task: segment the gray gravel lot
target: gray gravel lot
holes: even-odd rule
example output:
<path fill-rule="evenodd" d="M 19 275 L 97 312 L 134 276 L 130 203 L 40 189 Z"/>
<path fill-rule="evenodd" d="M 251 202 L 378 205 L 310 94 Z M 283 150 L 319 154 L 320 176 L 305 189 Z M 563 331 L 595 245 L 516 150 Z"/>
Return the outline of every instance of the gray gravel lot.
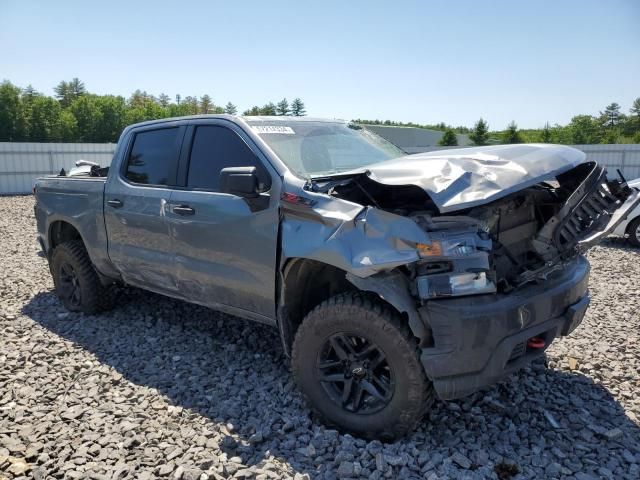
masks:
<path fill-rule="evenodd" d="M 640 478 L 640 251 L 629 248 L 620 240 L 610 240 L 590 252 L 592 305 L 584 322 L 574 334 L 553 344 L 548 355 L 548 369 L 540 362 L 491 389 L 460 401 L 437 402 L 425 423 L 411 436 L 393 444 L 366 442 L 325 428 L 313 419 L 295 389 L 275 330 L 135 289 L 124 289 L 117 309 L 95 317 L 67 313 L 54 296 L 46 260 L 37 254 L 32 197 L 1 197 L 0 204 L 0 478 L 278 478 L 577 478 Z"/>

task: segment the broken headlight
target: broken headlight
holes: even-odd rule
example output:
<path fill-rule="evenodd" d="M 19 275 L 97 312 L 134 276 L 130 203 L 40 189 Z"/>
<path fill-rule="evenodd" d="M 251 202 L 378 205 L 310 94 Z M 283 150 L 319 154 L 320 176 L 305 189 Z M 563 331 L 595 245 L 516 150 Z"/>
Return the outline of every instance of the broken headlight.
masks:
<path fill-rule="evenodd" d="M 417 244 L 416 248 L 421 259 L 416 266 L 418 275 L 416 278 L 418 294 L 421 299 L 489 293 L 496 292 L 496 287 L 491 278 L 487 274 L 490 270 L 489 257 L 488 253 L 491 249 L 491 240 L 476 231 L 455 233 L 448 231 L 430 233 L 431 244 Z"/>
<path fill-rule="evenodd" d="M 496 286 L 487 276 L 485 272 L 478 272 L 476 273 L 451 273 L 428 275 L 417 277 L 418 295 L 423 299 L 442 297 L 489 293 L 494 293 L 496 290 Z"/>

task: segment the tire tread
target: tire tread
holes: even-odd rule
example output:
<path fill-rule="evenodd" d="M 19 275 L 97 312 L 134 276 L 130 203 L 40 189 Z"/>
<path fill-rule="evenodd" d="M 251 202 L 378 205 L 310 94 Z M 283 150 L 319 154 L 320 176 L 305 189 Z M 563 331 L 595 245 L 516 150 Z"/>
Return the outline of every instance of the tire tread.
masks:
<path fill-rule="evenodd" d="M 296 366 L 301 362 L 300 356 L 301 352 L 298 346 L 299 339 L 306 335 L 314 335 L 313 328 L 314 322 L 319 321 L 335 308 L 345 309 L 354 315 L 364 316 L 367 322 L 374 323 L 383 330 L 394 329 L 400 333 L 402 339 L 398 345 L 401 351 L 405 351 L 404 355 L 416 356 L 419 360 L 420 352 L 417 339 L 412 333 L 407 323 L 402 318 L 399 313 L 383 302 L 377 295 L 364 292 L 353 291 L 336 295 L 322 302 L 306 315 L 296 333 L 292 349 L 292 372 L 299 385 Z M 403 412 L 397 424 L 385 430 L 373 430 L 355 433 L 367 439 L 396 439 L 414 430 L 435 401 L 435 392 L 423 369 L 406 369 L 411 377 L 411 383 L 418 386 L 419 395 L 411 401 L 411 407 Z M 334 424 L 316 408 L 308 402 L 315 415 L 323 419 L 324 423 Z M 303 392 L 304 396 L 309 399 Z"/>

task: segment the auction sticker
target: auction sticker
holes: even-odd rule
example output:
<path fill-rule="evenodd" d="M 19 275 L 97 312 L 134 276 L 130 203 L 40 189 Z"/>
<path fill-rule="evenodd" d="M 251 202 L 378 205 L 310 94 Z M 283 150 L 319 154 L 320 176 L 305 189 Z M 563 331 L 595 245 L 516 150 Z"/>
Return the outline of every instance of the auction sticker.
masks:
<path fill-rule="evenodd" d="M 265 125 L 263 126 L 252 126 L 252 130 L 258 134 L 287 134 L 291 135 L 295 134 L 294 130 L 290 127 L 286 126 L 273 126 Z"/>

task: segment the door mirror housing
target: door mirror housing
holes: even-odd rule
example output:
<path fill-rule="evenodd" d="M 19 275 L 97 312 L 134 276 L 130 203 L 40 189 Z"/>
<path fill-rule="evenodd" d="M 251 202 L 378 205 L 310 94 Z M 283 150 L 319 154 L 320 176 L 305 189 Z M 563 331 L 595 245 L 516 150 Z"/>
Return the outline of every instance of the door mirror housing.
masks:
<path fill-rule="evenodd" d="M 221 192 L 235 195 L 247 198 L 254 198 L 259 196 L 258 189 L 258 177 L 256 167 L 251 166 L 245 167 L 229 167 L 221 169 L 219 176 L 219 187 Z"/>

